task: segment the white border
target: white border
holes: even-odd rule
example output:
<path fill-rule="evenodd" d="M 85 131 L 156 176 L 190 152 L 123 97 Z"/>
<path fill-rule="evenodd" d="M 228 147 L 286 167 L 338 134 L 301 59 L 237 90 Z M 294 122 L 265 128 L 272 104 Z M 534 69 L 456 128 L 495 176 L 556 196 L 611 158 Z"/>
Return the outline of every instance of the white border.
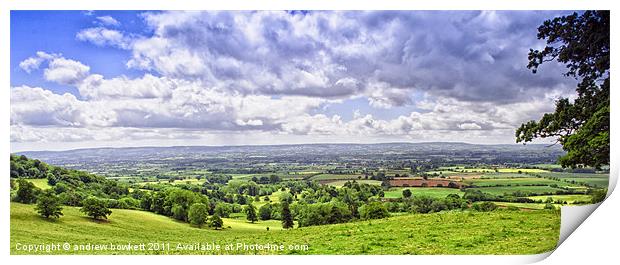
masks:
<path fill-rule="evenodd" d="M 182 262 L 198 264 L 219 263 L 271 264 L 275 262 L 290 263 L 343 263 L 384 264 L 385 262 L 408 263 L 414 262 L 448 264 L 512 264 L 534 262 L 542 259 L 551 253 L 529 256 L 312 256 L 308 257 L 290 256 L 118 256 L 9 256 L 9 201 L 8 176 L 9 168 L 8 157 L 10 149 L 9 124 L 10 53 L 9 48 L 10 10 L 195 10 L 210 9 L 233 10 L 276 10 L 289 9 L 326 10 L 330 9 L 343 10 L 430 10 L 445 9 L 468 10 L 565 10 L 612 9 L 612 47 L 616 47 L 618 42 L 613 36 L 620 36 L 617 16 L 613 17 L 618 10 L 612 1 L 594 0 L 585 1 L 581 0 L 503 0 L 499 1 L 473 0 L 400 1 L 394 0 L 369 1 L 335 0 L 273 0 L 269 1 L 245 0 L 207 1 L 175 0 L 107 0 L 103 1 L 65 0 L 42 1 L 38 0 L 0 0 L 0 58 L 4 59 L 0 66 L 0 98 L 3 107 L 0 124 L 6 124 L 0 129 L 3 151 L 0 172 L 5 172 L 0 189 L 0 203 L 2 210 L 0 221 L 1 236 L 0 251 L 6 264 L 28 263 L 53 264 L 107 264 L 111 262 L 168 264 Z M 620 204 L 620 200 L 615 193 L 593 213 L 597 220 L 586 220 L 587 227 L 582 228 L 590 233 L 583 233 L 581 228 L 551 255 L 544 263 L 562 264 L 580 260 L 584 262 L 613 260 L 619 236 L 617 212 Z M 618 153 L 619 148 L 617 132 L 620 128 L 620 119 L 613 112 L 612 117 L 612 148 L 611 161 L 620 161 Z M 618 176 L 618 165 L 611 163 L 610 194 L 614 187 Z M 612 110 L 619 106 L 618 93 L 612 89 Z M 617 56 L 612 52 L 612 69 L 617 63 Z"/>

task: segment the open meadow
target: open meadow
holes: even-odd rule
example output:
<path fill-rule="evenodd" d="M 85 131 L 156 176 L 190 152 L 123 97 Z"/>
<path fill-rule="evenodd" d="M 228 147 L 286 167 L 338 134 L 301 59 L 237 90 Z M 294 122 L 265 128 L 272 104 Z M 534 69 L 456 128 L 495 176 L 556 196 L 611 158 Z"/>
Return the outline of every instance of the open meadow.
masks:
<path fill-rule="evenodd" d="M 76 250 L 36 254 L 433 254 L 533 254 L 546 252 L 555 248 L 559 235 L 560 215 L 554 211 L 517 211 L 499 210 L 492 212 L 446 212 L 430 214 L 406 214 L 385 219 L 284 230 L 272 229 L 266 231 L 266 226 L 277 228 L 277 223 L 260 221 L 254 224 L 244 221 L 224 220 L 224 229 L 220 230 L 193 227 L 168 217 L 142 211 L 115 209 L 108 221 L 95 221 L 86 217 L 73 207 L 65 207 L 63 218 L 51 221 L 38 216 L 31 205 L 11 203 L 11 246 L 27 244 L 56 243 L 118 245 L 149 243 L 170 243 L 170 249 L 137 251 L 121 250 L 104 250 L 96 251 Z M 197 243 L 212 243 L 220 245 L 243 243 L 250 244 L 282 244 L 286 246 L 284 251 L 258 251 L 239 249 L 218 252 L 186 250 L 182 247 Z M 11 254 L 33 254 L 11 247 Z M 298 246 L 298 250 L 287 250 L 289 246 Z"/>

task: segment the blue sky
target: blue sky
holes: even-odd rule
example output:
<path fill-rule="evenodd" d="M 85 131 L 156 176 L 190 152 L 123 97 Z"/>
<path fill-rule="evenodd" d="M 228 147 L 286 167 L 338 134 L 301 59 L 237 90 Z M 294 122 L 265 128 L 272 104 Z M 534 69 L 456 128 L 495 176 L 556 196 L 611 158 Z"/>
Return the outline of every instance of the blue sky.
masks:
<path fill-rule="evenodd" d="M 562 76 L 563 66 L 554 63 L 546 64 L 536 76 L 525 67 L 529 48 L 541 48 L 544 42 L 536 39 L 536 28 L 544 21 L 567 11 L 436 11 L 299 12 L 263 11 L 254 12 L 110 11 L 11 11 L 11 147 L 13 151 L 62 149 L 104 146 L 255 144 L 328 142 L 457 141 L 480 143 L 514 143 L 514 128 L 553 109 L 554 99 L 572 96 L 575 81 Z"/>
<path fill-rule="evenodd" d="M 133 32 L 144 32 L 145 26 L 142 20 L 138 17 L 141 11 L 115 11 L 111 12 L 99 11 L 93 13 L 82 11 L 11 11 L 11 85 L 21 85 L 26 84 L 34 86 L 44 86 L 58 93 L 69 92 L 78 94 L 74 87 L 59 85 L 53 82 L 48 82 L 40 75 L 41 70 L 28 74 L 19 67 L 20 62 L 30 57 L 37 51 L 45 51 L 51 53 L 59 53 L 66 57 L 88 63 L 93 72 L 101 73 L 106 76 L 117 76 L 121 75 L 136 76 L 141 75 L 142 71 L 127 69 L 124 64 L 131 56 L 130 52 L 109 47 L 100 47 L 76 40 L 76 33 L 85 28 L 97 25 L 96 17 L 113 14 L 115 19 L 122 23 L 119 28 Z"/>

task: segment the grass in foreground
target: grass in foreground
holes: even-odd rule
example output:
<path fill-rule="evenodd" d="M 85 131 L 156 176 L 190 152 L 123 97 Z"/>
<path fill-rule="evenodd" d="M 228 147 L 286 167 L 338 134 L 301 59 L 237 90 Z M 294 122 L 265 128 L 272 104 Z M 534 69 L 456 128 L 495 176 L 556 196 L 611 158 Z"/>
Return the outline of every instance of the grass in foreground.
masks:
<path fill-rule="evenodd" d="M 224 227 L 230 224 L 233 228 L 216 231 L 205 228 L 194 228 L 185 223 L 175 221 L 167 217 L 141 211 L 115 209 L 107 222 L 95 222 L 79 213 L 79 208 L 65 207 L 63 217 L 55 221 L 49 221 L 38 216 L 31 205 L 11 203 L 11 249 L 10 254 L 530 254 L 546 252 L 555 248 L 559 236 L 560 214 L 553 211 L 510 211 L 500 210 L 492 212 L 448 212 L 429 214 L 409 214 L 378 220 L 302 228 L 280 231 L 262 229 L 250 229 L 233 225 L 225 220 Z M 170 249 L 157 251 L 103 250 L 93 252 L 85 251 L 60 251 L 49 253 L 31 253 L 16 250 L 16 244 L 65 243 L 74 244 L 111 244 L 170 243 Z M 177 244 L 192 244 L 197 243 L 214 243 L 224 247 L 228 243 L 264 244 L 268 243 L 283 244 L 286 249 L 281 252 L 234 250 L 220 252 L 180 249 L 176 249 Z M 307 245 L 308 251 L 288 250 L 288 245 Z M 253 226 L 246 222 L 243 226 Z"/>

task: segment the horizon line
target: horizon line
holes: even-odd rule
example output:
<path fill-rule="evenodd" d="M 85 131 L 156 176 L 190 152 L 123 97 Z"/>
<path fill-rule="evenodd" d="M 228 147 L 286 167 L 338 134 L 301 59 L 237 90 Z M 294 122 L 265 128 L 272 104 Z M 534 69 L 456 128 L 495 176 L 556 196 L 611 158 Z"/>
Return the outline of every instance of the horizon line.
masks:
<path fill-rule="evenodd" d="M 194 147 L 248 147 L 271 146 L 289 146 L 312 145 L 371 145 L 394 144 L 456 144 L 477 145 L 488 146 L 511 145 L 546 145 L 550 147 L 556 146 L 552 144 L 551 145 L 542 143 L 495 143 L 491 144 L 475 143 L 471 143 L 459 141 L 452 142 L 448 141 L 439 141 L 417 142 L 409 142 L 398 141 L 394 142 L 361 143 L 349 142 L 329 143 L 331 142 L 314 143 L 269 144 L 242 144 L 234 145 L 236 144 L 218 145 L 147 145 L 135 146 L 115 147 L 111 146 L 78 148 L 58 150 L 32 150 L 9 152 L 12 154 L 23 153 L 46 152 L 63 152 L 84 150 L 107 149 L 126 149 L 149 148 L 171 148 Z"/>

